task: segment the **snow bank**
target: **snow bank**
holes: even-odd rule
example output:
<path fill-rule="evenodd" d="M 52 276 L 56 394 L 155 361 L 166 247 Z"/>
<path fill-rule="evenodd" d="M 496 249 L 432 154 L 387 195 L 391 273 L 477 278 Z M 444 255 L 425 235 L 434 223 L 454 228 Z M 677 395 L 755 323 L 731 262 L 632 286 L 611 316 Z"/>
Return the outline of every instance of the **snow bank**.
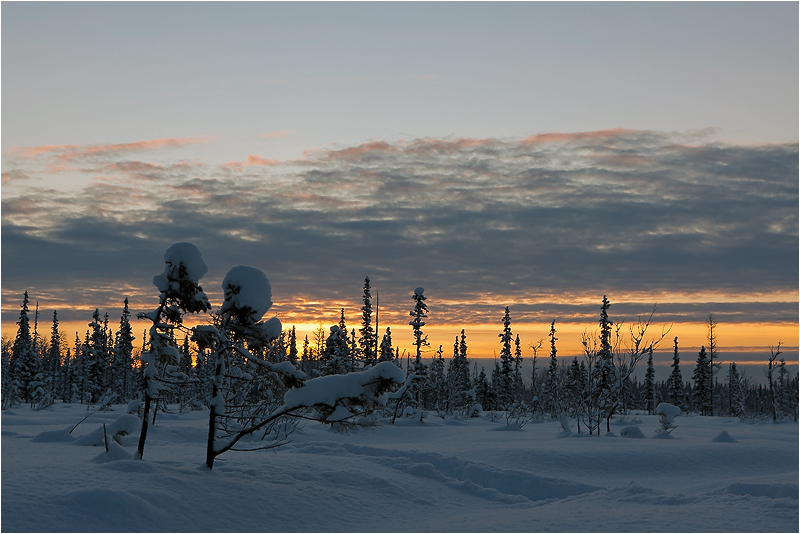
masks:
<path fill-rule="evenodd" d="M 48 442 L 68 442 L 75 441 L 76 438 L 70 434 L 71 427 L 67 427 L 67 428 L 60 430 L 43 431 L 36 435 L 31 441 L 39 443 Z"/>
<path fill-rule="evenodd" d="M 247 266 L 237 266 L 230 269 L 223 281 L 224 301 L 220 312 L 232 311 L 241 318 L 243 314 L 253 322 L 258 322 L 273 304 L 271 297 L 271 285 L 265 274 L 259 269 Z"/>

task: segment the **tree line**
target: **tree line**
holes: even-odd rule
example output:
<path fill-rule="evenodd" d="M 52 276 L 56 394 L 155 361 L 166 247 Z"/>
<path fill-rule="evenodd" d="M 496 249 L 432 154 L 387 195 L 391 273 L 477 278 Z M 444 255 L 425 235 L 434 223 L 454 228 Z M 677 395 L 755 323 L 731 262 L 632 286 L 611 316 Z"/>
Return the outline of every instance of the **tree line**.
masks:
<path fill-rule="evenodd" d="M 359 330 L 347 325 L 343 308 L 338 322 L 298 341 L 295 328 L 283 328 L 277 318 L 262 322 L 252 303 L 232 304 L 229 298 L 214 312 L 201 288 L 180 261 L 165 271 L 157 309 L 138 316 L 151 322 L 142 351 L 135 350 L 131 313 L 125 298 L 117 329 L 112 331 L 108 315 L 95 310 L 87 331 L 70 346 L 59 329 L 58 314 L 54 311 L 49 336 L 39 334 L 38 303 L 32 324 L 28 291 L 23 296 L 15 339 L 2 341 L 2 408 L 25 403 L 40 410 L 58 401 L 94 405 L 101 409 L 131 402 L 148 416 L 142 421 L 151 423 L 157 412 L 174 403 L 181 409 L 211 410 L 217 434 L 230 431 L 236 418 L 253 421 L 255 409 L 263 415 L 281 406 L 286 392 L 316 378 L 362 373 L 388 361 L 405 376 L 384 404 L 361 402 L 370 409 L 340 400 L 322 418 L 339 425 L 368 424 L 368 419 L 385 416 L 393 422 L 399 417 L 457 416 L 467 418 L 487 410 L 520 425 L 535 417 L 557 419 L 567 415 L 591 435 L 610 430 L 611 417 L 642 409 L 652 414 L 659 403 L 666 402 L 698 415 L 798 420 L 798 376 L 790 377 L 779 346 L 770 349 L 765 371 L 768 385 L 756 384 L 731 362 L 723 372 L 717 349 L 716 322 L 712 315 L 707 318 L 708 342 L 695 357 L 690 378 L 683 375 L 678 337 L 673 338 L 671 374 L 667 380 L 655 381 L 653 353 L 669 330 L 647 339 L 656 309 L 635 325 L 616 324 L 609 316 L 610 301 L 602 297 L 597 332 L 582 335 L 583 357 L 558 358 L 556 320 L 551 323 L 546 348 L 541 340 L 524 348 L 531 356 L 524 357 L 520 336 L 513 333 L 510 307 L 505 307 L 498 335 L 500 352 L 494 367 L 488 370 L 470 361 L 466 329 L 454 337 L 452 352 L 441 345 L 433 351 L 424 332 L 428 311 L 424 289 L 419 287 L 411 294 L 410 326 L 414 341 L 413 354 L 403 355 L 393 343 L 390 327 L 378 338 L 370 277 L 364 279 Z M 190 328 L 183 325 L 184 314 L 208 313 L 208 324 Z M 331 420 L 331 414 L 346 404 L 346 417 Z M 646 367 L 643 382 L 633 373 L 641 364 Z"/>

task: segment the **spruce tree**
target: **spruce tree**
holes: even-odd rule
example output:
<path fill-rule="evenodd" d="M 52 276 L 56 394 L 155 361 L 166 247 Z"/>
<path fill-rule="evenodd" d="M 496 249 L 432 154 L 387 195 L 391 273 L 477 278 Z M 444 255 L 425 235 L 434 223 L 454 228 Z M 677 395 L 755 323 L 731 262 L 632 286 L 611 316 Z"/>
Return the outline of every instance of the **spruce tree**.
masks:
<path fill-rule="evenodd" d="M 653 363 L 653 352 L 650 348 L 648 356 L 647 367 L 645 375 L 644 389 L 644 397 L 645 405 L 649 415 L 653 414 L 655 410 L 656 393 L 655 388 L 655 375 Z"/>
<path fill-rule="evenodd" d="M 293 325 L 291 330 L 289 336 L 287 359 L 291 362 L 296 365 L 298 358 L 298 353 L 296 333 L 296 329 L 294 325 Z"/>
<path fill-rule="evenodd" d="M 731 362 L 729 366 L 727 392 L 729 415 L 736 417 L 741 417 L 744 412 L 743 398 L 742 394 L 740 378 L 735 362 Z"/>
<path fill-rule="evenodd" d="M 593 370 L 594 388 L 594 400 L 597 417 L 596 423 L 598 432 L 601 418 L 605 417 L 608 433 L 610 429 L 610 419 L 613 414 L 614 405 L 616 400 L 615 396 L 619 393 L 615 390 L 616 384 L 616 370 L 613 359 L 613 350 L 611 339 L 613 322 L 609 319 L 608 312 L 610 303 L 604 294 L 599 322 L 600 328 L 600 345 L 597 354 L 596 365 Z"/>
<path fill-rule="evenodd" d="M 369 275 L 364 279 L 363 294 L 362 319 L 362 324 L 359 330 L 360 335 L 359 340 L 360 349 L 365 367 L 375 365 L 377 358 L 376 351 L 377 339 L 377 335 L 372 325 L 372 312 L 370 280 Z"/>
<path fill-rule="evenodd" d="M 319 372 L 323 375 L 345 374 L 349 372 L 350 368 L 350 347 L 347 339 L 346 332 L 342 331 L 338 324 L 330 327 L 330 334 L 326 340 L 326 345 L 324 350 L 319 359 Z"/>
<path fill-rule="evenodd" d="M 674 349 L 672 369 L 668 382 L 668 400 L 670 404 L 683 408 L 684 391 L 683 382 L 680 366 L 680 360 L 678 344 L 678 339 L 677 335 L 674 339 Z"/>
<path fill-rule="evenodd" d="M 392 343 L 392 338 L 390 328 L 391 327 L 387 327 L 384 335 L 381 340 L 379 358 L 379 362 L 390 361 L 394 361 L 394 353 Z"/>
<path fill-rule="evenodd" d="M 557 417 L 560 412 L 560 405 L 558 375 L 558 367 L 556 341 L 557 341 L 555 325 L 555 320 L 552 320 L 549 334 L 551 350 L 549 364 L 542 391 L 543 401 L 543 409 L 548 411 L 552 417 Z"/>
<path fill-rule="evenodd" d="M 12 396 L 17 398 L 26 403 L 31 402 L 31 383 L 34 379 L 38 370 L 38 360 L 33 339 L 31 335 L 29 317 L 29 301 L 28 292 L 25 290 L 19 318 L 17 322 L 18 327 L 10 358 L 9 368 L 11 379 Z"/>
<path fill-rule="evenodd" d="M 469 367 L 467 356 L 468 347 L 467 346 L 465 330 L 462 328 L 460 336 L 456 336 L 454 342 L 454 354 L 448 368 L 448 380 L 452 394 L 452 403 L 454 408 L 468 408 L 472 399 L 468 396 L 468 392 L 472 389 Z"/>
<path fill-rule="evenodd" d="M 412 328 L 416 353 L 414 365 L 414 373 L 421 376 L 425 373 L 425 366 L 422 362 L 421 356 L 423 347 L 429 346 L 427 339 L 427 335 L 424 334 L 422 328 L 427 323 L 423 320 L 427 318 L 428 309 L 425 302 L 427 299 L 424 294 L 424 288 L 419 287 L 414 290 L 412 298 L 415 304 L 413 309 L 409 313 L 413 320 L 408 323 Z"/>
<path fill-rule="evenodd" d="M 708 415 L 710 410 L 710 372 L 710 367 L 705 346 L 702 346 L 699 352 L 693 376 L 693 383 L 692 400 L 695 410 L 699 411 L 701 415 Z"/>
<path fill-rule="evenodd" d="M 497 335 L 501 341 L 500 363 L 496 373 L 496 386 L 498 401 L 502 409 L 510 409 L 513 400 L 513 359 L 511 345 L 513 337 L 511 327 L 510 309 L 506 306 L 503 319 L 503 332 Z"/>
<path fill-rule="evenodd" d="M 58 378 L 61 374 L 62 360 L 62 351 L 64 342 L 59 329 L 59 323 L 57 315 L 57 311 L 53 311 L 53 323 L 51 329 L 50 341 L 47 353 L 46 363 L 47 365 L 47 371 L 53 380 L 54 384 L 59 382 Z M 58 396 L 58 391 L 54 391 L 54 396 Z M 55 389 L 61 389 L 57 385 Z"/>

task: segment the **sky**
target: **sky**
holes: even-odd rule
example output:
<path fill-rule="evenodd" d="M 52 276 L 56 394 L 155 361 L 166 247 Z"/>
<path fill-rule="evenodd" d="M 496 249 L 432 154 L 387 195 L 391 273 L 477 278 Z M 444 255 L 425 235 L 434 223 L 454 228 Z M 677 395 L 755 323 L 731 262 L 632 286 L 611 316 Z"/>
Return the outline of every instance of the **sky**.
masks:
<path fill-rule="evenodd" d="M 241 264 L 262 268 L 273 285 L 274 314 L 306 331 L 335 323 L 344 307 L 351 327 L 358 325 L 364 276 L 380 295 L 382 323 L 409 331 L 395 334 L 395 343 L 411 345 L 407 316 L 414 287 L 425 287 L 433 346 L 448 345 L 461 328 L 476 332 L 474 354 L 491 358 L 506 305 L 526 347 L 545 336 L 551 320 L 563 325 L 562 354 L 580 353 L 580 332 L 595 329 L 602 295 L 610 296 L 612 318 L 631 324 L 658 304 L 656 332 L 672 324 L 665 348 L 677 334 L 694 348 L 702 344 L 705 317 L 715 314 L 728 350 L 754 355 L 783 340 L 789 360 L 798 360 L 798 3 L 780 3 L 91 3 L 3 2 L 2 7 L 2 332 L 12 335 L 25 289 L 49 319 L 56 308 L 62 321 L 83 331 L 96 306 L 118 322 L 122 299 L 129 296 L 134 312 L 153 308 L 157 295 L 150 280 L 163 269 L 163 252 L 175 241 L 196 243 L 210 268 L 202 282 L 213 303 L 220 304 L 220 282 L 229 268 Z"/>

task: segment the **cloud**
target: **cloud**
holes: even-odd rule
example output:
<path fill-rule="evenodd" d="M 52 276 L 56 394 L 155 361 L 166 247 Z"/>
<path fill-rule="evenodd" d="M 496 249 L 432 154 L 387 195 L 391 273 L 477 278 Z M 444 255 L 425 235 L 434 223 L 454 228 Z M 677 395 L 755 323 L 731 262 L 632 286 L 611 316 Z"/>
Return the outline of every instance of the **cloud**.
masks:
<path fill-rule="evenodd" d="M 270 139 L 280 139 L 288 136 L 294 133 L 294 130 L 282 130 L 280 131 L 268 132 L 260 135 L 259 137 Z"/>
<path fill-rule="evenodd" d="M 4 155 L 16 161 L 29 159 L 33 160 L 42 157 L 50 161 L 47 169 L 51 172 L 62 172 L 74 170 L 70 165 L 73 161 L 102 159 L 131 153 L 157 151 L 169 148 L 177 148 L 187 145 L 212 143 L 216 138 L 208 136 L 193 136 L 195 137 L 154 139 L 127 143 L 80 145 L 48 145 L 28 148 L 24 147 L 13 147 Z"/>
<path fill-rule="evenodd" d="M 293 302 L 351 302 L 356 310 L 362 277 L 370 275 L 389 316 L 404 313 L 412 288 L 423 285 L 441 321 L 490 320 L 493 308 L 513 304 L 522 319 L 541 319 L 558 312 L 574 318 L 596 308 L 575 302 L 608 294 L 613 301 L 670 302 L 669 316 L 702 320 L 712 309 L 685 296 L 708 292 L 733 321 L 746 321 L 766 317 L 796 322 L 798 255 L 798 145 L 738 146 L 701 139 L 701 134 L 622 130 L 542 136 L 536 142 L 501 139 L 418 139 L 396 142 L 378 141 L 308 153 L 303 160 L 278 163 L 253 155 L 235 168 L 207 163 L 156 163 L 126 159 L 122 151 L 108 151 L 102 179 L 78 194 L 32 191 L 3 198 L 3 283 L 16 292 L 37 287 L 48 291 L 123 284 L 147 295 L 152 275 L 159 271 L 160 255 L 174 241 L 193 241 L 202 250 L 210 269 L 206 288 L 212 295 L 230 265 L 245 264 L 263 268 L 272 282 L 278 308 L 291 315 Z M 789 295 L 759 305 L 756 294 Z M 25 200 L 40 208 L 36 215 L 26 216 Z"/>

